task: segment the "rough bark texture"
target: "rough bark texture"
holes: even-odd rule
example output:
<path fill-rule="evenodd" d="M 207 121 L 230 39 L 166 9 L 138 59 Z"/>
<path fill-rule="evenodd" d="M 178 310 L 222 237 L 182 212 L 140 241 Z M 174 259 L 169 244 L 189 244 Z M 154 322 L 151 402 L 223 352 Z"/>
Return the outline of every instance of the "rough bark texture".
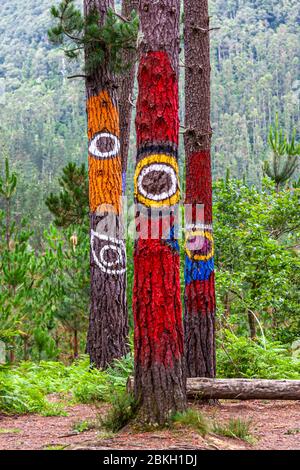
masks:
<path fill-rule="evenodd" d="M 130 144 L 130 135 L 132 112 L 132 99 L 136 67 L 137 52 L 132 49 L 125 49 L 123 55 L 123 61 L 125 64 L 129 64 L 129 69 L 119 77 L 119 102 L 120 124 L 120 139 L 122 162 L 122 182 L 123 192 L 125 195 L 126 187 L 127 163 Z M 139 0 L 122 0 L 122 16 L 128 19 L 133 10 L 138 11 Z"/>
<path fill-rule="evenodd" d="M 141 213 L 147 221 L 150 211 L 166 208 L 171 215 L 171 225 L 166 223 L 168 218 L 162 212 L 157 219 L 159 227 L 157 239 L 142 237 L 140 232 L 135 248 L 134 261 L 135 270 L 133 307 L 135 323 L 135 394 L 141 405 L 141 418 L 150 423 L 164 424 L 172 412 L 184 409 L 186 404 L 183 359 L 183 333 L 181 311 L 179 265 L 179 248 L 173 232 L 173 213 L 180 197 L 178 177 L 178 156 L 177 152 L 179 128 L 178 111 L 178 81 L 179 25 L 180 2 L 176 0 L 164 0 L 153 2 L 142 0 L 140 4 L 141 37 L 140 46 L 140 62 L 138 74 L 139 93 L 138 97 L 136 122 L 137 138 L 137 162 L 135 176 L 135 199 L 137 204 L 137 216 L 141 221 Z M 137 231 L 141 230 L 137 222 Z"/>
<path fill-rule="evenodd" d="M 89 188 L 91 239 L 91 253 L 90 257 L 91 273 L 91 298 L 90 317 L 87 346 L 87 350 L 93 363 L 99 368 L 104 368 L 111 364 L 114 359 L 122 357 L 128 352 L 127 338 L 128 334 L 128 328 L 126 294 L 126 252 L 123 238 L 121 197 L 122 193 L 122 167 L 120 149 L 120 136 L 119 115 L 116 80 L 109 68 L 109 56 L 107 55 L 101 66 L 91 75 L 86 80 L 88 129 L 89 147 Z M 107 9 L 114 6 L 114 2 L 110 0 L 85 0 L 84 5 L 85 14 L 96 8 L 100 15 L 100 22 L 104 22 Z M 115 230 L 111 231 L 114 226 Z"/>
<path fill-rule="evenodd" d="M 212 228 L 212 186 L 210 149 L 211 145 L 210 102 L 210 67 L 208 0 L 185 0 L 185 27 L 184 31 L 185 47 L 185 81 L 186 119 L 185 125 L 186 179 L 186 198 L 185 203 L 192 205 L 193 209 L 186 218 L 185 296 L 185 351 L 188 377 L 215 377 L 215 304 L 214 247 Z M 204 211 L 196 212 L 196 205 L 204 205 Z"/>
<path fill-rule="evenodd" d="M 269 380 L 247 379 L 218 379 L 196 378 L 187 378 L 187 396 L 191 399 L 199 399 L 199 397 L 206 399 L 237 399 L 242 400 L 259 399 L 282 400 L 300 400 L 300 381 L 294 380 Z M 134 379 L 130 378 L 127 384 L 128 393 L 134 391 Z"/>

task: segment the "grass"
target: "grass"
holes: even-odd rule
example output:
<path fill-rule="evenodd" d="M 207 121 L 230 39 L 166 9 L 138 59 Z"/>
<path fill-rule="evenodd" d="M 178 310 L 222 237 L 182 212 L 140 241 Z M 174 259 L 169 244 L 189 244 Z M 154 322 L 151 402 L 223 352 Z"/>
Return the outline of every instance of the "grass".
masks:
<path fill-rule="evenodd" d="M 21 432 L 22 431 L 18 428 L 0 428 L 0 434 L 17 434 Z"/>
<path fill-rule="evenodd" d="M 44 450 L 51 451 L 58 451 L 66 449 L 69 446 L 67 445 L 49 445 L 45 447 Z"/>
<path fill-rule="evenodd" d="M 209 431 L 209 425 L 205 417 L 200 413 L 193 409 L 189 409 L 184 412 L 177 413 L 172 417 L 172 421 L 175 426 L 180 427 L 187 427 L 192 428 L 198 432 L 204 437 Z"/>
<path fill-rule="evenodd" d="M 289 435 L 295 435 L 299 433 L 300 433 L 300 428 L 293 428 L 295 429 L 290 429 L 284 434 Z"/>
<path fill-rule="evenodd" d="M 221 424 L 215 423 L 213 427 L 213 432 L 219 435 L 232 438 L 240 439 L 253 444 L 253 438 L 250 431 L 251 425 L 251 420 L 244 420 L 240 418 L 231 418 L 227 424 Z"/>

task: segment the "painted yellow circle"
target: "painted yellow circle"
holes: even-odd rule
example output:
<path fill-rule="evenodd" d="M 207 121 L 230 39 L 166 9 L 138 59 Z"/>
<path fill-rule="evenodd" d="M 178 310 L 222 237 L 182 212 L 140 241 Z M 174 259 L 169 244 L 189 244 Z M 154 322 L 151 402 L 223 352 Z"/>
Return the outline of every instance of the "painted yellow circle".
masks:
<path fill-rule="evenodd" d="M 212 233 L 208 231 L 199 230 L 197 231 L 189 231 L 186 233 L 185 240 L 186 238 L 185 249 L 186 253 L 189 258 L 196 261 L 206 261 L 210 259 L 214 256 L 214 248 L 213 237 Z M 211 251 L 206 255 L 193 255 L 193 251 L 188 249 L 187 246 L 187 240 L 191 237 L 197 237 L 195 236 L 200 236 L 210 241 L 212 246 L 211 247 Z"/>
<path fill-rule="evenodd" d="M 165 199 L 158 201 L 150 199 L 144 196 L 139 192 L 138 187 L 138 179 L 141 172 L 146 166 L 153 164 L 166 164 L 173 168 L 177 179 L 177 186 L 178 184 L 178 174 L 179 172 L 178 167 L 178 163 L 174 157 L 163 154 L 154 154 L 144 158 L 137 164 L 135 172 L 134 181 L 134 192 L 136 200 L 144 205 L 148 207 L 161 207 L 167 205 L 171 206 L 177 204 L 180 199 L 180 190 L 178 186 L 176 193 L 171 196 Z"/>

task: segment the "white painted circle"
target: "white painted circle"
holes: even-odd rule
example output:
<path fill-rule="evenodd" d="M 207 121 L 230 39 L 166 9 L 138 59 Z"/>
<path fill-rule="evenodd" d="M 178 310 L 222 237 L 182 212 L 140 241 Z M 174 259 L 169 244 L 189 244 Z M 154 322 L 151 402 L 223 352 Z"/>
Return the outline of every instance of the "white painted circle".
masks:
<path fill-rule="evenodd" d="M 122 252 L 121 248 L 113 245 L 106 245 L 101 249 L 100 254 L 100 260 L 104 266 L 109 267 L 111 267 L 122 263 Z M 113 251 L 117 253 L 118 255 L 118 259 L 115 260 L 117 261 L 110 262 L 106 261 L 104 257 L 104 254 L 108 251 Z"/>
<path fill-rule="evenodd" d="M 169 165 L 157 163 L 153 163 L 143 169 L 139 175 L 137 181 L 138 189 L 141 195 L 148 199 L 155 201 L 162 201 L 171 197 L 176 194 L 177 188 L 177 175 L 173 167 L 169 166 Z M 154 171 L 163 172 L 168 174 L 171 178 L 172 185 L 170 189 L 159 194 L 155 194 L 149 193 L 143 188 L 143 180 L 146 175 Z"/>
<path fill-rule="evenodd" d="M 116 269 L 120 264 L 126 266 L 126 252 L 125 243 L 121 240 L 115 238 L 100 234 L 92 230 L 91 233 L 91 249 L 93 258 L 96 264 L 101 271 L 107 274 L 112 275 L 120 275 L 126 272 L 126 268 L 119 267 L 121 268 Z M 104 258 L 104 253 L 109 250 L 115 250 L 118 254 L 118 259 L 114 262 L 107 262 Z M 99 259 L 94 249 L 94 239 L 97 238 L 102 241 L 107 241 L 108 243 L 100 250 Z"/>
<path fill-rule="evenodd" d="M 120 151 L 120 142 L 118 138 L 114 135 L 109 133 L 99 133 L 94 136 L 94 138 L 90 141 L 89 146 L 89 153 L 93 156 L 95 157 L 104 159 L 114 157 L 118 155 Z M 114 142 L 114 148 L 111 150 L 107 152 L 101 152 L 97 146 L 98 141 L 105 138 L 109 138 L 113 140 Z"/>

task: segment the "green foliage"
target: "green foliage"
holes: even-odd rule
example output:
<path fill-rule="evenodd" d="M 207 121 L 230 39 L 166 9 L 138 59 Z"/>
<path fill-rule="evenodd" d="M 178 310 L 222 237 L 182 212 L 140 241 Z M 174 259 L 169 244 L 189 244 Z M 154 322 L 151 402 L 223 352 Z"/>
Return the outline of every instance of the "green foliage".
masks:
<path fill-rule="evenodd" d="M 250 431 L 251 427 L 251 420 L 244 420 L 240 418 L 231 418 L 227 424 L 219 424 L 215 423 L 213 427 L 213 432 L 216 434 L 227 437 L 241 439 L 249 443 L 253 443 L 253 438 Z"/>
<path fill-rule="evenodd" d="M 199 412 L 193 409 L 188 409 L 187 411 L 179 413 L 179 412 L 172 416 L 172 421 L 176 426 L 183 427 L 188 427 L 199 432 L 204 437 L 209 431 L 209 424 L 205 417 Z"/>
<path fill-rule="evenodd" d="M 90 430 L 95 428 L 95 422 L 93 422 L 86 420 L 82 420 L 77 422 L 73 424 L 73 430 L 78 433 L 82 433 Z"/>
<path fill-rule="evenodd" d="M 242 336 L 239 337 L 226 329 L 217 340 L 218 345 L 217 350 L 217 373 L 218 377 L 229 378 L 237 378 L 235 377 L 248 378 L 277 379 L 300 379 L 300 360 L 292 357 L 291 353 L 287 348 L 279 342 L 274 342 L 268 341 L 264 344 L 252 340 Z"/>
<path fill-rule="evenodd" d="M 5 159 L 5 169 L 4 178 L 0 178 L 0 193 L 6 200 L 10 200 L 15 193 L 16 189 L 17 181 L 17 176 L 15 172 L 12 173 L 10 172 L 9 161 L 7 157 Z"/>
<path fill-rule="evenodd" d="M 88 177 L 85 165 L 78 166 L 74 163 L 70 163 L 65 167 L 63 169 L 63 175 L 59 180 L 59 184 L 61 189 L 58 195 L 51 193 L 46 200 L 46 204 L 51 213 L 55 216 L 54 222 L 57 227 L 68 227 L 71 225 L 80 225 L 87 222 L 88 218 Z"/>
<path fill-rule="evenodd" d="M 262 190 L 258 191 L 257 187 L 246 185 L 243 181 L 231 179 L 217 181 L 214 186 L 214 224 L 216 250 L 218 313 L 220 326 L 231 326 L 238 333 L 243 333 L 247 325 L 248 314 L 255 315 L 257 334 L 261 335 L 261 328 L 266 329 L 271 338 L 286 341 L 296 340 L 299 334 L 300 302 L 298 284 L 299 286 L 300 261 L 298 251 L 291 248 L 298 243 L 300 225 L 299 220 L 300 198 L 299 191 L 284 190 L 277 192 L 272 182 L 268 179 L 264 180 Z"/>
<path fill-rule="evenodd" d="M 300 143 L 295 142 L 296 136 L 296 129 L 294 129 L 290 143 L 280 126 L 279 125 L 278 114 L 276 117 L 275 125 L 270 127 L 268 141 L 272 151 L 272 164 L 268 161 L 264 161 L 264 172 L 275 182 L 277 189 L 291 178 L 298 166 L 300 154 Z"/>
<path fill-rule="evenodd" d="M 102 426 L 108 431 L 115 433 L 120 430 L 136 417 L 137 410 L 138 408 L 137 403 L 133 395 L 126 393 L 121 393 L 113 395 L 112 400 L 112 406 L 105 417 L 100 420 Z"/>
<path fill-rule="evenodd" d="M 119 16 L 111 9 L 109 8 L 104 22 L 102 26 L 97 10 L 92 10 L 88 15 L 83 16 L 80 10 L 76 8 L 74 0 L 63 0 L 57 7 L 53 6 L 50 13 L 57 24 L 49 30 L 48 37 L 53 44 L 59 45 L 65 47 L 64 51 L 67 59 L 78 59 L 82 51 L 85 50 L 85 67 L 86 73 L 90 75 L 94 73 L 101 64 L 106 61 L 113 72 L 120 72 L 131 65 L 122 63 L 122 51 L 125 49 L 132 49 L 136 47 L 137 36 L 139 24 L 136 12 L 132 12 L 130 19 L 126 19 Z"/>
<path fill-rule="evenodd" d="M 80 360 L 76 361 L 69 367 L 60 362 L 42 361 L 38 364 L 30 362 L 23 362 L 17 367 L 0 366 L 0 411 L 11 413 L 40 413 L 44 415 L 54 415 L 64 413 L 63 409 L 65 402 L 90 403 L 104 401 L 115 403 L 114 393 L 119 395 L 125 391 L 127 379 L 125 371 L 129 370 L 129 358 L 124 359 L 124 365 L 118 360 L 116 371 L 112 368 L 106 371 L 101 371 L 91 367 L 88 357 L 83 356 Z M 47 397 L 51 394 L 57 394 L 62 401 L 55 403 L 50 402 Z"/>

